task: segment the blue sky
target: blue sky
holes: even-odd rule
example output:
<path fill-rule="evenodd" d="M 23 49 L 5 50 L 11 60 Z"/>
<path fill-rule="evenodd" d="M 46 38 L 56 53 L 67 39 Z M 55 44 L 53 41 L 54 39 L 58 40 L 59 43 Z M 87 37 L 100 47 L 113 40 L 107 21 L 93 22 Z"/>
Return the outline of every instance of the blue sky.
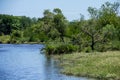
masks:
<path fill-rule="evenodd" d="M 42 17 L 43 15 L 43 11 L 46 9 L 50 9 L 51 11 L 55 8 L 60 8 L 68 20 L 72 20 L 79 19 L 80 17 L 80 13 L 84 15 L 86 17 L 84 18 L 89 18 L 88 11 L 87 13 L 87 9 L 89 6 L 93 7 L 100 8 L 101 4 L 102 4 L 108 1 L 111 2 L 118 1 L 116 0 L 0 0 L 0 14 L 8 14 L 18 16 L 23 16 L 23 15 L 31 17 Z"/>

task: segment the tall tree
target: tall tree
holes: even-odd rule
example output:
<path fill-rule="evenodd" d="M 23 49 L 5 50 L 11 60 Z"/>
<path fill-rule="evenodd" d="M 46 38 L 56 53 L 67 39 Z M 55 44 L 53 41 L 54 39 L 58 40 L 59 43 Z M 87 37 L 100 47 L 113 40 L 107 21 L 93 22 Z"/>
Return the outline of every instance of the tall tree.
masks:
<path fill-rule="evenodd" d="M 98 42 L 105 42 L 105 39 L 109 39 L 107 38 L 108 34 L 109 36 L 108 31 L 110 31 L 114 30 L 115 25 L 116 27 L 117 21 L 117 17 L 118 5 L 119 7 L 118 3 L 110 4 L 112 3 L 107 2 L 106 3 L 102 5 L 100 9 L 98 9 L 90 7 L 89 6 L 88 11 L 90 15 L 90 20 L 89 20 L 85 23 L 84 24 L 82 28 L 81 26 L 81 29 L 85 34 L 86 35 L 90 38 L 90 45 L 92 50 L 95 50 L 95 44 Z M 110 26 L 107 25 L 109 24 Z M 111 26 L 112 25 L 114 26 Z M 109 27 L 111 28 L 108 28 Z"/>
<path fill-rule="evenodd" d="M 54 20 L 53 20 L 55 28 L 57 29 L 60 34 L 60 37 L 63 42 L 64 42 L 65 31 L 66 27 L 66 22 L 67 22 L 63 14 L 62 15 L 62 11 L 58 8 L 56 8 L 53 10 L 54 14 Z"/>

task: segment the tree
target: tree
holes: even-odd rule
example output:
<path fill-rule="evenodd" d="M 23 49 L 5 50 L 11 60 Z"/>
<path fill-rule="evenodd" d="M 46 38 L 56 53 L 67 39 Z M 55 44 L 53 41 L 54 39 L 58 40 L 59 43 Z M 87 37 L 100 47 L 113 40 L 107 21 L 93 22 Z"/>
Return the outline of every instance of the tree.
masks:
<path fill-rule="evenodd" d="M 112 3 L 114 4 L 107 2 L 104 4 L 103 4 L 99 10 L 99 23 L 101 27 L 102 25 L 102 27 L 107 25 L 108 24 L 114 24 L 112 25 L 117 26 L 118 24 L 118 15 L 117 17 L 119 10 L 118 11 L 119 7 L 120 4 L 118 2 Z"/>
<path fill-rule="evenodd" d="M 27 28 L 27 27 L 31 27 L 32 23 L 32 19 L 28 17 L 24 16 L 21 16 L 20 19 L 20 29 L 23 30 Z"/>
<path fill-rule="evenodd" d="M 64 42 L 64 38 L 63 37 L 65 36 L 66 26 L 67 21 L 66 20 L 63 14 L 62 15 L 62 11 L 58 8 L 56 8 L 53 10 L 54 14 L 54 19 L 53 20 L 55 28 L 57 29 L 60 34 L 60 37 L 63 42 Z"/>
<path fill-rule="evenodd" d="M 87 38 L 91 38 L 87 41 L 90 41 L 90 45 L 92 50 L 95 50 L 95 47 L 96 43 L 100 42 L 98 43 L 106 42 L 105 38 L 106 39 L 108 39 L 106 40 L 110 39 L 110 35 L 111 36 L 114 34 L 112 33 L 113 31 L 111 30 L 115 29 L 114 28 L 117 24 L 117 15 L 118 5 L 119 7 L 118 3 L 110 4 L 112 3 L 106 2 L 103 6 L 102 5 L 100 9 L 98 9 L 90 7 L 89 6 L 88 11 L 90 15 L 91 19 L 85 22 L 83 26 L 82 24 L 81 31 L 82 31 L 89 37 Z M 108 26 L 107 27 L 108 23 L 110 25 L 114 25 L 111 27 L 109 26 L 109 28 L 107 28 Z M 109 34 L 108 34 L 108 30 L 109 31 L 112 31 L 111 33 Z M 109 35 L 109 37 L 107 36 Z"/>
<path fill-rule="evenodd" d="M 13 30 L 11 34 L 10 35 L 10 42 L 13 43 L 20 43 L 23 36 L 22 32 L 18 30 Z"/>
<path fill-rule="evenodd" d="M 0 15 L 0 33 L 4 33 L 5 35 L 9 35 L 12 31 L 14 29 L 19 29 L 20 23 L 18 18 L 14 16 L 10 15 Z"/>

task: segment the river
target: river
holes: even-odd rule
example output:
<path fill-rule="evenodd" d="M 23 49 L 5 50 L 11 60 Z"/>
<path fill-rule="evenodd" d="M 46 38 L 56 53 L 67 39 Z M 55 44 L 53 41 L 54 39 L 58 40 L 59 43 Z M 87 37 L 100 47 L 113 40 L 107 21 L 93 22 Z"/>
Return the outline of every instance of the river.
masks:
<path fill-rule="evenodd" d="M 38 44 L 0 44 L 0 80 L 90 80 L 90 79 L 82 77 L 67 76 L 60 73 L 60 68 L 57 64 L 58 62 L 51 58 L 47 58 L 44 54 L 42 54 L 40 50 L 45 46 Z"/>

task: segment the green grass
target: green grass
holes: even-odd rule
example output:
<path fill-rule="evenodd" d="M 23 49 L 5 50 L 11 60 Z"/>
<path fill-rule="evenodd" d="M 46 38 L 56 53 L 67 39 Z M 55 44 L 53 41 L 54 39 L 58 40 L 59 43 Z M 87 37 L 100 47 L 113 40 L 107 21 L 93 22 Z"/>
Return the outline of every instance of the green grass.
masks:
<path fill-rule="evenodd" d="M 61 72 L 68 75 L 81 76 L 87 77 L 91 77 L 100 79 L 113 80 L 120 80 L 120 51 L 113 51 L 115 52 L 110 51 L 109 52 L 105 52 L 101 53 L 100 52 L 88 53 L 77 53 L 69 54 L 65 54 L 58 56 L 54 56 L 58 59 L 63 61 L 61 61 L 61 67 L 62 65 L 63 69 Z"/>

